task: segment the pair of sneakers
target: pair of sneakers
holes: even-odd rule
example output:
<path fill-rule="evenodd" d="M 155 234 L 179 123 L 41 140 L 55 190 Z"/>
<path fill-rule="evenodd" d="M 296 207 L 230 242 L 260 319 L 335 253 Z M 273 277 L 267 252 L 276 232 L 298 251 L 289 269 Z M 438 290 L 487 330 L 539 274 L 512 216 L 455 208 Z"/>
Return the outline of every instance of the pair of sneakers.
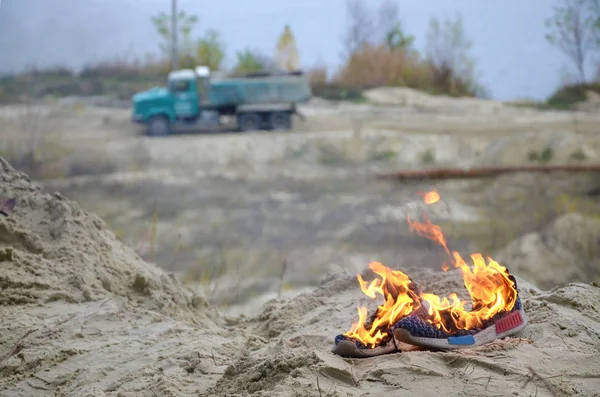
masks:
<path fill-rule="evenodd" d="M 510 312 L 501 312 L 488 321 L 483 328 L 471 330 L 463 330 L 450 334 L 423 319 L 418 311 L 402 318 L 387 330 L 390 337 L 383 343 L 373 348 L 369 347 L 354 339 L 341 335 L 336 336 L 332 352 L 343 357 L 354 358 L 370 357 L 402 351 L 402 343 L 414 346 L 436 350 L 445 350 L 470 348 L 489 343 L 495 340 L 515 335 L 527 326 L 528 318 L 524 311 L 521 301 L 517 294 L 517 299 L 513 308 Z M 516 280 L 511 276 L 513 282 L 516 288 Z"/>

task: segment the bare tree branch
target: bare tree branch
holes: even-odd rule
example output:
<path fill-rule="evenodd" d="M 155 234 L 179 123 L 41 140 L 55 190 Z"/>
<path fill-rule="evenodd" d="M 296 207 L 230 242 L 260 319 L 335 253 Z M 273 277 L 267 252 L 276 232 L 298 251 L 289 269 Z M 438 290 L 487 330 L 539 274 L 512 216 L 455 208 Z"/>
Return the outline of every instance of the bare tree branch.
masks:
<path fill-rule="evenodd" d="M 359 50 L 363 45 L 370 42 L 373 36 L 373 31 L 374 25 L 371 12 L 364 2 L 361 0 L 346 0 L 347 19 L 348 18 L 346 34 L 344 38 L 345 52 L 344 56 L 348 57 Z"/>
<path fill-rule="evenodd" d="M 443 87 L 443 91 L 452 93 L 456 91 L 457 86 L 459 82 L 469 85 L 473 85 L 473 76 L 474 62 L 469 53 L 472 45 L 471 41 L 467 38 L 462 21 L 462 17 L 458 16 L 454 19 L 447 18 L 441 21 L 434 17 L 430 21 L 427 37 L 426 55 L 434 73 L 435 84 L 439 88 Z"/>
<path fill-rule="evenodd" d="M 399 11 L 398 6 L 396 1 L 392 0 L 383 0 L 379 8 L 378 13 L 378 37 L 379 41 L 384 41 L 387 35 L 396 28 L 399 21 Z"/>
<path fill-rule="evenodd" d="M 577 70 L 581 84 L 586 81 L 585 66 L 590 54 L 599 48 L 599 29 L 598 25 L 600 14 L 600 3 L 596 0 L 565 0 L 564 6 L 555 8 L 555 12 L 553 16 L 545 22 L 549 31 L 546 37 L 549 42 L 554 45 L 572 61 Z"/>

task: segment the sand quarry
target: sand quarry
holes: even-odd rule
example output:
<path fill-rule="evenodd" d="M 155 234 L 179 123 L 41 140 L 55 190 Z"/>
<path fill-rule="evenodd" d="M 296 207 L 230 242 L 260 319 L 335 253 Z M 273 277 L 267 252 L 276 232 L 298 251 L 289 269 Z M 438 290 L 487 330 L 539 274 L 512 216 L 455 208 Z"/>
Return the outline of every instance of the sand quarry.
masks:
<path fill-rule="evenodd" d="M 284 138 L 276 135 L 184 137 L 140 141 L 124 131 L 126 111 L 85 109 L 89 131 L 75 143 L 92 147 L 95 138 L 107 142 L 104 152 L 117 159 L 119 172 L 61 178 L 41 185 L 0 160 L 0 198 L 16 198 L 15 207 L 0 219 L 0 396 L 397 396 L 422 395 L 507 396 L 600 395 L 600 289 L 592 281 L 598 281 L 600 221 L 574 212 L 564 213 L 537 230 L 528 230 L 492 255 L 515 274 L 530 324 L 520 335 L 474 349 L 451 352 L 416 351 L 358 360 L 343 359 L 330 353 L 334 336 L 347 331 L 357 316 L 356 305 L 378 306 L 361 294 L 355 273 L 369 277 L 368 260 L 380 260 L 407 273 L 426 290 L 442 295 L 464 290 L 460 273 L 439 271 L 439 256 L 426 245 L 401 233 L 386 239 L 414 208 L 414 192 L 434 187 L 443 192 L 450 206 L 432 210 L 432 221 L 458 225 L 477 225 L 488 195 L 512 197 L 516 179 L 508 177 L 485 182 L 445 182 L 396 187 L 351 179 L 377 170 L 417 166 L 423 151 L 434 148 L 437 163 L 498 164 L 525 161 L 529 149 L 554 145 L 557 163 L 569 157 L 573 150 L 585 151 L 588 161 L 596 160 L 598 116 L 510 109 L 493 102 L 456 104 L 452 99 L 429 105 L 423 98 L 398 94 L 394 102 L 385 89 L 370 99 L 395 105 L 335 105 L 321 102 L 305 110 L 315 123 Z M 282 294 L 277 269 L 265 260 L 262 267 L 228 269 L 220 291 L 198 288 L 183 277 L 196 253 L 185 254 L 173 265 L 159 254 L 151 261 L 114 234 L 104 220 L 86 209 L 101 208 L 90 196 L 112 209 L 131 180 L 157 186 L 128 197 L 136 204 L 120 205 L 125 224 L 133 222 L 135 205 L 145 207 L 144 197 L 187 185 L 200 185 L 175 195 L 184 205 L 179 211 L 194 225 L 209 214 L 236 219 L 228 226 L 232 233 L 243 227 L 241 214 L 259 210 L 255 202 L 269 198 L 279 205 L 265 210 L 277 220 L 278 229 L 261 241 L 250 239 L 257 246 L 274 250 L 277 235 L 301 228 L 309 236 L 325 230 L 318 243 L 297 235 L 298 249 L 289 257 L 287 287 Z M 565 190 L 587 192 L 598 177 L 551 177 L 541 185 L 551 196 Z M 200 188 L 238 197 L 250 184 L 254 201 L 231 203 L 227 214 L 217 214 L 218 197 L 201 197 Z M 141 142 L 150 160 L 143 171 L 124 170 L 133 156 L 127 150 Z M 81 128 L 79 112 L 61 123 L 66 135 L 77 136 L 68 124 Z M 347 120 L 377 110 L 380 117 L 367 119 L 360 130 Z M 263 279 L 264 284 L 243 283 L 230 276 L 236 272 Z M 391 160 L 378 163 L 382 148 L 395 148 Z M 451 238 L 461 250 L 471 250 L 469 238 Z M 524 175 L 518 181 L 529 188 L 541 178 Z M 219 302 L 235 293 L 239 301 L 224 308 Z M 495 204 L 501 211 L 524 210 Z M 306 217 L 321 212 L 320 218 L 307 222 Z M 264 290 L 250 299 L 248 290 Z M 333 211 L 341 220 L 324 218 Z M 158 244 L 168 251 L 167 237 Z M 166 204 L 175 193 L 163 193 Z M 53 164 L 58 169 L 73 158 Z M 354 210 L 337 213 L 346 204 Z M 403 132 L 390 129 L 401 122 Z M 328 197 L 316 193 L 319 189 L 329 191 Z M 96 185 L 92 195 L 83 192 Z M 485 137 L 480 131 L 488 121 Z"/>

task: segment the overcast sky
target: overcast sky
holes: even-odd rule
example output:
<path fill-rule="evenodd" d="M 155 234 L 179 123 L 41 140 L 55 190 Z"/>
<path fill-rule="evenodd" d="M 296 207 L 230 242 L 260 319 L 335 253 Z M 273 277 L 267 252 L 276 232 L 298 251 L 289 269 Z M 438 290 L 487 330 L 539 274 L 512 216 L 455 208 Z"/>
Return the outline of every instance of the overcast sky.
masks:
<path fill-rule="evenodd" d="M 77 67 L 84 63 L 109 58 L 157 51 L 157 37 L 149 18 L 158 12 L 170 10 L 170 0 L 0 0 L 0 72 L 15 71 L 29 65 L 67 65 Z M 503 99 L 524 98 L 545 98 L 559 85 L 565 70 L 572 71 L 572 67 L 560 52 L 545 42 L 545 20 L 562 0 L 457 0 L 453 1 L 433 0 L 397 0 L 402 21 L 407 32 L 416 36 L 416 47 L 423 50 L 428 23 L 431 17 L 462 16 L 467 34 L 473 43 L 472 53 L 480 80 L 494 98 Z M 273 54 L 276 39 L 286 23 L 290 24 L 295 35 L 303 66 L 322 63 L 334 68 L 339 64 L 345 23 L 345 0 L 179 0 L 179 8 L 199 16 L 198 34 L 210 27 L 218 30 L 227 44 L 230 63 L 236 51 L 247 47 L 260 49 L 267 54 Z M 375 9 L 381 0 L 367 0 Z"/>

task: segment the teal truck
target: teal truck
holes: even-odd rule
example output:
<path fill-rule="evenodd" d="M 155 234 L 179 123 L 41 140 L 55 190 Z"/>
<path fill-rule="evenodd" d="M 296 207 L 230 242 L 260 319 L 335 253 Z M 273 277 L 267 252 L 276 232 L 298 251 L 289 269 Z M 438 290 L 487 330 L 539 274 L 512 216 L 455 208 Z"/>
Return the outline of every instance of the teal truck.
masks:
<path fill-rule="evenodd" d="M 307 102 L 311 97 L 311 90 L 307 77 L 301 72 L 254 73 L 239 77 L 223 77 L 213 76 L 207 67 L 200 66 L 193 69 L 176 70 L 169 73 L 167 88 L 155 87 L 147 91 L 136 93 L 132 99 L 133 108 L 132 117 L 134 122 L 145 125 L 147 134 L 152 136 L 167 135 L 178 125 L 221 125 L 222 116 L 232 116 L 236 119 L 237 129 L 241 131 L 250 131 L 262 129 L 281 130 L 288 130 L 292 128 L 292 116 L 297 113 L 296 104 Z"/>

